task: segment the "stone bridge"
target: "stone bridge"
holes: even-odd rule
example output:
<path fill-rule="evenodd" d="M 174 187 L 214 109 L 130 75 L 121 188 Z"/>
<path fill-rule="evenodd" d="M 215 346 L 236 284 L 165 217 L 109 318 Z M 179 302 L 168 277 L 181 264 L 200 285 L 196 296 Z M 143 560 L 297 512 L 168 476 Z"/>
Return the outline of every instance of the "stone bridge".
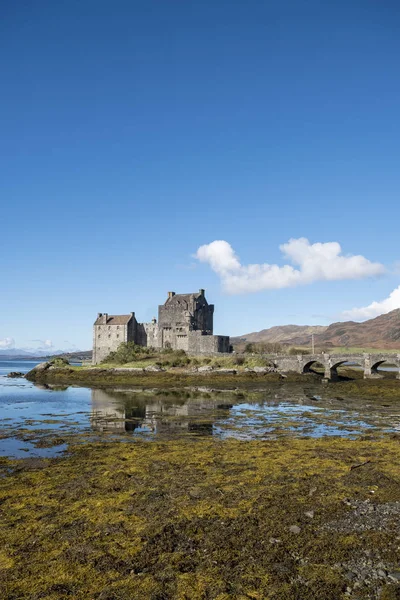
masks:
<path fill-rule="evenodd" d="M 337 368 L 347 363 L 352 363 L 361 367 L 364 372 L 364 378 L 373 378 L 379 377 L 378 367 L 384 363 L 394 365 L 400 369 L 400 353 L 391 353 L 371 354 L 367 353 L 359 354 L 324 354 L 287 356 L 289 355 L 269 355 L 268 358 L 281 371 L 294 371 L 300 373 L 306 373 L 311 371 L 316 362 L 324 366 L 324 378 L 334 380 L 338 378 Z M 396 379 L 400 379 L 400 370 L 396 375 Z"/>

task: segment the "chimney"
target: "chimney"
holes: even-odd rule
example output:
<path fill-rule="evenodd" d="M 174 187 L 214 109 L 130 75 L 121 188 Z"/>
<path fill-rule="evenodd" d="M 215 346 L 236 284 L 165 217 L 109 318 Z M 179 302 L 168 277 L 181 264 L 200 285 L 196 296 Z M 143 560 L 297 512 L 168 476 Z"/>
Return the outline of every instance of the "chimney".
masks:
<path fill-rule="evenodd" d="M 199 294 L 204 296 L 205 290 L 203 289 L 199 289 Z"/>
<path fill-rule="evenodd" d="M 101 318 L 102 317 L 102 313 L 98 313 L 98 318 Z"/>
<path fill-rule="evenodd" d="M 175 292 L 171 291 L 168 292 L 168 296 L 169 300 L 171 298 L 175 295 Z"/>

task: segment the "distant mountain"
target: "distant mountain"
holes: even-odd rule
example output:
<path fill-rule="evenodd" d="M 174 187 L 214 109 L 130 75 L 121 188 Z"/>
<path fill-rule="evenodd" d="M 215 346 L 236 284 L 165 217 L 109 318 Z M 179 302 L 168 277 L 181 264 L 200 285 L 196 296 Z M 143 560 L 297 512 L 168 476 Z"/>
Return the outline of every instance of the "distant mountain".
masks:
<path fill-rule="evenodd" d="M 50 351 L 48 350 L 37 350 L 33 349 L 28 351 L 23 349 L 15 348 L 0 349 L 0 359 L 16 359 L 20 358 L 27 359 L 45 358 L 62 355 L 68 358 L 70 357 L 73 359 L 79 360 L 78 356 L 79 357 L 86 358 L 91 358 L 91 351 L 77 351 L 71 352 L 63 350 Z"/>
<path fill-rule="evenodd" d="M 315 345 L 320 348 L 341 347 L 352 347 L 390 349 L 400 349 L 400 309 L 396 309 L 388 313 L 361 323 L 351 321 L 334 323 L 327 327 L 321 326 L 302 326 L 290 325 L 273 327 L 259 332 L 255 332 L 231 339 L 232 343 L 241 346 L 245 343 L 254 342 L 277 342 L 293 346 L 310 346 L 312 333 L 314 336 Z"/>
<path fill-rule="evenodd" d="M 9 348 L 7 349 L 0 349 L 0 358 L 4 358 L 5 357 L 10 358 L 14 358 L 29 357 L 33 356 L 31 353 L 21 349 Z"/>
<path fill-rule="evenodd" d="M 268 329 L 264 329 L 259 332 L 255 332 L 236 337 L 231 338 L 231 343 L 235 345 L 239 343 L 256 343 L 258 342 L 271 343 L 293 344 L 292 340 L 297 340 L 295 344 L 302 345 L 310 344 L 312 333 L 314 335 L 323 333 L 328 327 L 326 326 L 313 326 L 285 325 L 283 326 L 275 326 Z"/>
<path fill-rule="evenodd" d="M 388 313 L 361 323 L 351 321 L 347 322 L 339 322 L 331 324 L 322 334 L 316 337 L 315 343 L 321 346 L 332 347 L 342 346 L 365 347 L 388 349 L 400 349 L 400 309 L 396 309 Z"/>

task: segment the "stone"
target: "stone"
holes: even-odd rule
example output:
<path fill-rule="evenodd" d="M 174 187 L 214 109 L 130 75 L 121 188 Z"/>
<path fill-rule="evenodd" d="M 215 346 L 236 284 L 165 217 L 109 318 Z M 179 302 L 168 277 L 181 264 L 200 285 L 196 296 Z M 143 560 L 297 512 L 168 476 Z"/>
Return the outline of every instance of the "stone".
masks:
<path fill-rule="evenodd" d="M 21 372 L 11 372 L 6 376 L 9 378 L 23 378 L 24 376 L 25 375 Z"/>
<path fill-rule="evenodd" d="M 227 374 L 235 374 L 238 372 L 235 369 L 221 368 L 216 370 L 218 371 L 216 372 Z"/>
<path fill-rule="evenodd" d="M 165 370 L 160 367 L 161 366 L 156 365 L 151 365 L 143 369 L 147 372 L 160 372 Z"/>
<path fill-rule="evenodd" d="M 257 366 L 253 368 L 253 372 L 258 373 L 266 373 L 268 372 L 268 368 L 266 367 Z"/>
<path fill-rule="evenodd" d="M 118 374 L 119 373 L 123 374 L 126 373 L 142 373 L 144 372 L 144 368 L 134 367 L 131 367 L 127 368 L 115 368 L 112 370 L 113 372 Z"/>
<path fill-rule="evenodd" d="M 48 369 L 52 366 L 50 362 L 44 362 L 35 366 L 33 370 L 32 368 L 32 371 L 43 371 Z"/>
<path fill-rule="evenodd" d="M 293 525 L 289 527 L 289 530 L 291 533 L 298 534 L 301 532 L 301 528 L 300 527 L 296 525 Z"/>
<path fill-rule="evenodd" d="M 306 516 L 311 519 L 315 518 L 314 517 L 314 511 L 313 510 L 305 512 L 305 516 Z"/>
<path fill-rule="evenodd" d="M 198 372 L 208 372 L 213 371 L 213 367 L 209 366 L 211 365 L 206 365 L 198 368 Z"/>

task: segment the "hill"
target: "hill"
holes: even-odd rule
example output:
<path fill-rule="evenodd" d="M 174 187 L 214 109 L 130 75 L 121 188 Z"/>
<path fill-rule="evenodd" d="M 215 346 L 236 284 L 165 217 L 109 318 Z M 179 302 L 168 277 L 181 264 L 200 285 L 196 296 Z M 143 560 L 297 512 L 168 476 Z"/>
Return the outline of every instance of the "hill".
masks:
<path fill-rule="evenodd" d="M 352 322 L 354 321 L 332 323 L 321 335 L 316 336 L 316 344 L 328 347 L 344 346 L 365 347 L 388 349 L 400 349 L 400 309 L 396 309 L 388 313 L 362 323 Z"/>
<path fill-rule="evenodd" d="M 400 349 L 400 309 L 396 309 L 388 313 L 361 323 L 351 321 L 333 323 L 327 327 L 321 326 L 298 326 L 294 325 L 278 326 L 231 339 L 234 345 L 252 342 L 277 342 L 293 346 L 310 346 L 311 334 L 314 334 L 315 345 L 320 348 L 345 347 L 352 347 L 388 349 Z"/>
<path fill-rule="evenodd" d="M 236 337 L 231 338 L 231 343 L 235 345 L 245 343 L 277 343 L 293 345 L 294 344 L 293 340 L 296 340 L 295 344 L 300 345 L 310 345 L 311 335 L 321 334 L 329 327 L 325 326 L 313 326 L 286 325 L 282 326 L 275 326 L 268 329 L 264 329 L 259 332 L 255 332 Z"/>

